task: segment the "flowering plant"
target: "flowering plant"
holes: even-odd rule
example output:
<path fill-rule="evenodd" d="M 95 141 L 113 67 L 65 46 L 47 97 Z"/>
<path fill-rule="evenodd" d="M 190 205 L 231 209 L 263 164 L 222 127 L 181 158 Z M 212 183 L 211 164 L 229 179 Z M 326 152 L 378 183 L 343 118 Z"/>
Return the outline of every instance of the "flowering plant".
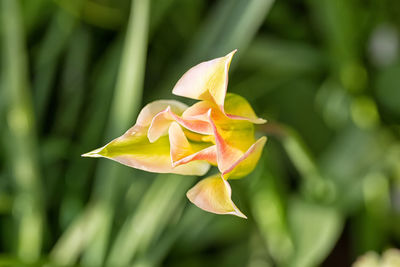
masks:
<path fill-rule="evenodd" d="M 265 120 L 258 118 L 248 102 L 241 96 L 227 92 L 228 76 L 229 65 L 236 50 L 225 56 L 198 64 L 185 73 L 173 88 L 173 94 L 198 100 L 201 100 L 190 107 L 175 100 L 159 100 L 146 105 L 141 111 L 134 126 L 124 134 L 102 147 L 83 155 L 87 157 L 104 157 L 134 168 L 152 172 L 202 176 L 207 173 L 211 165 L 218 167 L 220 173 L 203 179 L 187 192 L 188 199 L 201 209 L 218 214 L 230 214 L 246 218 L 244 214 L 238 209 L 231 199 L 231 190 L 228 180 L 242 178 L 254 169 L 260 157 L 267 138 L 262 137 L 255 141 L 253 124 L 263 124 Z"/>

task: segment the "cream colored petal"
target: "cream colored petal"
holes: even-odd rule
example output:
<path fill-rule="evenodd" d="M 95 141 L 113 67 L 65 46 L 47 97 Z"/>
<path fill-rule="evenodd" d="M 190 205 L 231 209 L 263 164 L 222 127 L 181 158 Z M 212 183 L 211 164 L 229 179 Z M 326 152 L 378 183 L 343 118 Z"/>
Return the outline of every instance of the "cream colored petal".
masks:
<path fill-rule="evenodd" d="M 202 180 L 189 190 L 186 195 L 191 202 L 200 208 L 206 211 L 217 214 L 229 214 L 244 218 L 247 218 L 236 206 L 231 199 L 231 188 L 228 182 L 219 175 L 215 175 Z"/>

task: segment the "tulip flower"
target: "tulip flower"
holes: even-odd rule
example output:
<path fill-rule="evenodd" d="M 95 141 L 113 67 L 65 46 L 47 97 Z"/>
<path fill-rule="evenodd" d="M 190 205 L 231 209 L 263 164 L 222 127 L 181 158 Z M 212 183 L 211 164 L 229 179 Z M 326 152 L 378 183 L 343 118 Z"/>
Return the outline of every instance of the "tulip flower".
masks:
<path fill-rule="evenodd" d="M 208 172 L 211 165 L 217 167 L 220 173 L 204 179 L 187 192 L 187 196 L 191 202 L 204 210 L 218 214 L 230 214 L 246 218 L 231 200 L 231 189 L 227 179 L 236 179 L 244 177 L 254 169 L 260 157 L 266 141 L 264 136 L 255 141 L 254 124 L 263 124 L 265 120 L 258 118 L 248 102 L 243 97 L 227 92 L 228 76 L 229 67 L 236 50 L 223 57 L 201 63 L 195 66 L 185 73 L 175 86 L 172 92 L 176 95 L 194 99 L 200 101 L 189 107 L 175 100 L 161 100 L 153 102 L 144 107 L 140 113 L 135 125 L 124 134 L 102 147 L 83 155 L 90 157 L 102 157 L 110 159 L 131 167 L 153 172 L 201 176 Z"/>

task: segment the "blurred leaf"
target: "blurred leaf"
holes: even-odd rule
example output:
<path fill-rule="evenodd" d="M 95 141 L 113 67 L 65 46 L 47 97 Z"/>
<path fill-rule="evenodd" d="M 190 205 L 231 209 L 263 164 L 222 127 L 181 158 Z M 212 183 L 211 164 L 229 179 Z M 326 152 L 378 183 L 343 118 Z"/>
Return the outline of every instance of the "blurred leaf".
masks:
<path fill-rule="evenodd" d="M 400 63 L 395 66 L 386 68 L 379 72 L 377 76 L 376 85 L 376 91 L 378 100 L 383 107 L 386 112 L 387 113 L 395 115 L 396 121 L 400 118 L 400 90 L 398 90 L 399 79 L 400 75 Z"/>
<path fill-rule="evenodd" d="M 250 195 L 252 196 L 251 203 L 254 218 L 262 234 L 272 258 L 280 265 L 284 265 L 292 254 L 293 252 L 293 243 L 291 235 L 289 232 L 287 221 L 287 212 L 284 201 L 284 197 L 278 188 L 277 181 L 277 177 L 275 177 L 265 168 L 260 167 L 251 177 L 251 179 L 257 179 L 251 183 L 253 183 L 252 190 Z"/>
<path fill-rule="evenodd" d="M 0 3 L 0 10 L 2 21 L 2 33 L 4 34 L 2 40 L 2 74 L 4 78 L 4 87 L 7 91 L 7 114 L 8 138 L 9 142 L 7 146 L 13 173 L 17 194 L 14 203 L 14 213 L 15 219 L 18 225 L 17 242 L 17 254 L 22 261 L 32 262 L 38 259 L 42 249 L 43 229 L 43 223 L 44 221 L 43 212 L 41 175 L 39 169 L 37 149 L 37 141 L 34 115 L 28 80 L 28 66 L 25 39 L 20 11 L 19 2 L 12 0 L 2 0 Z"/>
<path fill-rule="evenodd" d="M 259 36 L 250 44 L 244 55 L 241 59 L 239 67 L 250 68 L 256 71 L 262 71 L 269 74 L 274 74 L 279 76 L 286 75 L 302 74 L 311 72 L 318 73 L 325 64 L 323 56 L 316 48 L 306 43 L 296 42 L 279 39 L 275 37 L 263 36 Z"/>
<path fill-rule="evenodd" d="M 180 64 L 168 71 L 161 83 L 158 91 L 165 95 L 173 88 L 173 84 L 177 81 L 179 76 L 186 69 L 208 58 L 220 57 L 227 54 L 235 49 L 242 50 L 246 49 L 267 15 L 272 5 L 274 0 L 220 0 L 209 14 L 196 34 L 193 39 L 192 44 L 188 49 L 187 53 Z M 237 64 L 233 61 L 233 65 Z M 237 54 L 240 58 L 240 53 Z"/>
<path fill-rule="evenodd" d="M 333 207 L 325 206 L 318 204 L 309 203 L 299 198 L 295 198 L 290 201 L 288 212 L 290 228 L 293 234 L 293 240 L 295 249 L 295 253 L 291 258 L 289 266 L 318 266 L 331 250 L 338 239 L 343 227 L 343 217 Z"/>
<path fill-rule="evenodd" d="M 66 46 L 76 24 L 76 20 L 71 15 L 66 13 L 62 10 L 57 10 L 52 19 L 47 29 L 44 39 L 40 45 L 37 55 L 34 62 L 34 74 L 33 85 L 36 114 L 38 115 L 39 126 L 43 125 L 45 119 L 47 114 L 45 113 L 49 106 L 50 97 L 51 93 L 51 89 L 54 84 L 57 70 L 61 54 Z"/>
<path fill-rule="evenodd" d="M 132 3 L 130 16 L 118 75 L 117 82 L 113 97 L 108 124 L 106 130 L 106 138 L 109 139 L 113 138 L 130 127 L 134 117 L 139 111 L 142 95 L 144 75 L 146 60 L 149 17 L 150 0 L 134 0 Z M 101 265 L 105 258 L 110 234 L 113 216 L 113 211 L 112 204 L 118 193 L 117 183 L 112 179 L 122 174 L 121 171 L 124 167 L 110 164 L 104 164 L 98 169 L 97 178 L 98 191 L 94 193 L 99 199 L 96 206 L 102 214 L 102 219 L 101 226 L 94 239 L 85 252 L 83 262 L 89 266 L 96 266 Z"/>
<path fill-rule="evenodd" d="M 136 254 L 140 251 L 146 251 L 152 242 L 154 242 L 163 230 L 170 219 L 175 217 L 174 213 L 182 201 L 186 191 L 194 180 L 189 177 L 185 177 L 174 175 L 162 175 L 163 177 L 156 178 L 144 196 L 135 212 L 127 219 L 118 234 L 111 249 L 109 257 L 107 261 L 107 265 L 112 266 L 125 266 L 129 264 Z M 164 201 L 168 199 L 171 201 Z"/>

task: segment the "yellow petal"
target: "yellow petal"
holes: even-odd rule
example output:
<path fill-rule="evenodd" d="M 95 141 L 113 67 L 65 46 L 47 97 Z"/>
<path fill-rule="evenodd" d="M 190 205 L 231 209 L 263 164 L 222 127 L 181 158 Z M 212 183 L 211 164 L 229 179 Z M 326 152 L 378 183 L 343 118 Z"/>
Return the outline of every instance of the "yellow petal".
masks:
<path fill-rule="evenodd" d="M 256 124 L 262 124 L 266 122 L 267 121 L 261 118 L 258 118 L 251 106 L 246 99 L 236 94 L 230 93 L 226 94 L 224 109 L 227 116 L 232 119 L 239 120 L 244 120 L 249 121 Z"/>
<path fill-rule="evenodd" d="M 204 175 L 208 170 L 210 166 L 206 161 L 195 161 L 187 163 L 187 164 L 174 167 L 171 159 L 169 138 L 166 136 L 160 137 L 155 143 L 150 143 L 147 137 L 147 128 L 134 126 L 123 135 L 120 137 L 115 139 L 106 145 L 89 153 L 81 155 L 85 157 L 102 157 L 110 159 L 131 167 L 151 172 L 164 173 L 173 173 L 187 175 Z"/>
<path fill-rule="evenodd" d="M 261 156 L 263 148 L 266 142 L 267 138 L 266 137 L 262 137 L 256 141 L 243 155 L 232 164 L 229 168 L 225 169 L 222 175 L 224 179 L 237 179 L 245 176 L 254 170 Z"/>
<path fill-rule="evenodd" d="M 193 67 L 182 76 L 173 89 L 173 94 L 199 100 L 205 100 L 212 101 L 218 105 L 223 111 L 224 107 L 224 103 L 228 82 L 228 74 L 229 68 L 232 58 L 236 51 L 235 50 L 225 56 L 201 63 Z"/>
<path fill-rule="evenodd" d="M 213 109 L 212 116 L 213 120 L 218 124 L 218 121 L 224 121 L 222 120 L 232 119 L 238 121 L 245 121 L 257 124 L 262 124 L 266 122 L 263 118 L 258 118 L 251 106 L 246 99 L 236 94 L 231 93 L 227 93 L 224 104 L 224 109 L 221 111 L 217 105 L 210 101 L 201 101 L 187 108 L 182 114 L 182 118 L 187 119 L 195 119 L 207 121 L 207 113 L 209 109 Z M 229 123 L 233 123 L 230 120 Z"/>
<path fill-rule="evenodd" d="M 247 218 L 236 206 L 231 199 L 231 188 L 228 182 L 219 175 L 216 175 L 203 179 L 187 192 L 187 196 L 190 201 L 197 206 L 202 209 L 209 212 L 217 214 L 229 214 L 239 216 L 237 217 Z"/>

